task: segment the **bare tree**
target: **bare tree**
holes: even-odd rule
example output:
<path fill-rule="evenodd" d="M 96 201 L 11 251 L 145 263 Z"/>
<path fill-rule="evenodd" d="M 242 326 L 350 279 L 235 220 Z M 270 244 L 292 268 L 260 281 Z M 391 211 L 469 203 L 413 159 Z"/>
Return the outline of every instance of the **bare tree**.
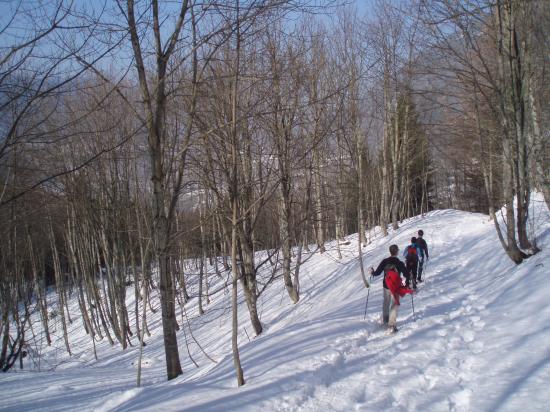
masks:
<path fill-rule="evenodd" d="M 176 204 L 182 183 L 186 157 L 192 131 L 192 117 L 185 128 L 182 141 L 177 152 L 177 173 L 173 187 L 169 187 L 167 179 L 169 179 L 165 158 L 167 146 L 166 126 L 167 84 L 170 64 L 172 60 L 185 23 L 190 19 L 190 4 L 187 0 L 182 2 L 175 23 L 165 42 L 162 41 L 161 21 L 159 13 L 159 1 L 151 0 L 148 8 L 150 12 L 145 15 L 139 14 L 139 19 L 136 19 L 136 7 L 133 0 L 128 0 L 124 11 L 120 2 L 121 11 L 125 16 L 131 41 L 143 104 L 144 120 L 148 135 L 148 143 L 151 167 L 151 178 L 153 185 L 153 230 L 155 253 L 158 264 L 160 280 L 160 291 L 164 340 L 168 379 L 173 379 L 182 373 L 177 342 L 176 331 L 175 299 L 173 281 L 169 260 L 172 246 L 171 242 Z M 147 74 L 146 59 L 149 53 L 145 48 L 147 43 L 140 28 L 150 25 L 154 28 L 152 32 L 154 80 Z"/>
<path fill-rule="evenodd" d="M 496 130 L 497 144 L 481 139 L 482 148 L 493 148 L 489 156 L 500 156 L 502 166 L 500 190 L 502 194 L 496 202 L 506 207 L 505 232 L 504 235 L 491 207 L 490 212 L 494 220 L 497 233 L 503 247 L 514 262 L 519 263 L 528 255 L 521 249 L 537 252 L 527 233 L 528 205 L 533 184 L 532 173 L 539 161 L 529 147 L 534 142 L 530 137 L 535 129 L 528 121 L 536 111 L 536 105 L 530 104 L 528 79 L 533 75 L 528 72 L 529 50 L 533 49 L 532 38 L 529 33 L 536 29 L 538 23 L 528 11 L 536 2 L 530 3 L 525 10 L 521 3 L 513 0 L 498 1 L 494 3 L 481 0 L 462 5 L 439 1 L 427 1 L 423 2 L 430 29 L 435 30 L 435 50 L 440 51 L 448 65 L 445 70 L 456 73 L 457 77 L 473 94 L 478 135 L 484 121 L 478 117 L 485 112 L 493 117 Z M 484 167 L 485 185 L 490 204 L 496 198 L 494 169 Z M 461 37 L 452 36 L 444 26 L 456 28 Z"/>

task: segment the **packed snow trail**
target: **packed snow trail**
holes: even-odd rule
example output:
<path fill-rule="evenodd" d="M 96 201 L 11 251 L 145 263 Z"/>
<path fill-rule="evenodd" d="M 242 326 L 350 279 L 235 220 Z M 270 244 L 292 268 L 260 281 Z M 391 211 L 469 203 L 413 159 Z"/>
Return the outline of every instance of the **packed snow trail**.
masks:
<path fill-rule="evenodd" d="M 144 350 L 147 364 L 143 372 L 143 388 L 135 388 L 136 347 L 123 352 L 103 343 L 98 346 L 99 362 L 94 362 L 88 338 L 81 332 L 79 338 L 72 338 L 75 355 L 71 360 L 62 352 L 44 351 L 50 364 L 62 362 L 55 372 L 17 372 L 0 376 L 0 384 L 9 397 L 0 400 L 1 410 L 159 411 L 489 411 L 544 410 L 550 399 L 547 383 L 550 379 L 550 316 L 548 270 L 550 263 L 550 216 L 544 211 L 536 230 L 542 251 L 518 267 L 511 263 L 498 243 L 493 225 L 485 215 L 446 210 L 408 220 L 385 238 L 377 234 L 364 250 L 364 267 L 375 266 L 388 254 L 389 244 L 396 243 L 402 250 L 419 228 L 424 230 L 431 256 L 414 301 L 415 314 L 413 318 L 410 295 L 402 298 L 398 316 L 399 333 L 389 334 L 380 324 L 382 293 L 381 276 L 371 286 L 367 317 L 363 320 L 367 291 L 363 285 L 356 256 L 357 236 L 349 236 L 350 244 L 342 247 L 343 258 L 338 261 L 334 243 L 329 244 L 325 254 L 311 254 L 301 270 L 301 296 L 299 304 L 291 304 L 280 279 L 261 296 L 259 308 L 265 331 L 261 336 L 248 339 L 251 329 L 244 303 L 240 310 L 240 351 L 246 382 L 243 387 L 237 389 L 230 348 L 229 296 L 223 293 L 213 296 L 204 316 L 197 317 L 195 301 L 189 303 L 188 311 L 193 334 L 216 363 L 211 362 L 190 342 L 190 351 L 201 367 L 196 369 L 186 356 L 185 340 L 180 330 L 179 341 L 184 375 L 167 383 L 165 379 L 160 318 L 151 323 L 152 336 Z M 74 321 L 73 337 L 79 328 Z"/>

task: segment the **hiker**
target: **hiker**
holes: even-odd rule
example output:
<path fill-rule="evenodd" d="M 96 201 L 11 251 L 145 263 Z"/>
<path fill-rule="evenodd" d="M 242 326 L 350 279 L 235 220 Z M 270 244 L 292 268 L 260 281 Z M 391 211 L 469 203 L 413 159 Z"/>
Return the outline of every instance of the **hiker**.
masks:
<path fill-rule="evenodd" d="M 419 256 L 418 268 L 417 279 L 418 283 L 422 283 L 422 275 L 424 262 L 424 258 L 429 261 L 428 247 L 427 243 L 422 237 L 424 233 L 423 230 L 418 230 L 418 236 L 416 242 L 417 246 L 420 248 L 421 252 Z"/>
<path fill-rule="evenodd" d="M 413 290 L 417 288 L 417 269 L 419 261 L 419 257 L 423 250 L 418 246 L 416 237 L 412 237 L 411 242 L 405 249 L 403 255 L 405 257 L 406 267 L 409 273 L 409 277 L 406 277 L 406 287 L 409 287 L 411 283 L 411 277 Z"/>
<path fill-rule="evenodd" d="M 400 274 L 403 274 L 406 278 L 409 274 L 403 262 L 397 257 L 399 249 L 397 245 L 392 245 L 388 248 L 391 256 L 382 260 L 375 271 L 371 266 L 370 270 L 371 276 L 378 276 L 384 271 L 383 290 L 383 302 L 382 319 L 384 324 L 387 325 L 391 332 L 397 332 L 396 322 L 400 296 L 403 296 L 408 293 L 414 293 L 411 289 L 404 287 L 401 280 Z"/>

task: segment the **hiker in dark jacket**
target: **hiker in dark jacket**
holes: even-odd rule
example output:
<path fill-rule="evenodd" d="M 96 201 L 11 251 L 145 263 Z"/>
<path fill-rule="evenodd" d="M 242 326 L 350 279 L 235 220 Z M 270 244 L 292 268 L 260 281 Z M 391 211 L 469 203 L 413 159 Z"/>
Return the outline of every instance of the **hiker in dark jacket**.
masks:
<path fill-rule="evenodd" d="M 417 273 L 419 261 L 419 257 L 422 253 L 422 249 L 418 246 L 416 237 L 412 237 L 411 242 L 405 249 L 403 255 L 405 258 L 405 264 L 410 276 L 406 278 L 406 287 L 410 286 L 412 279 L 412 285 L 413 289 L 417 289 Z"/>
<path fill-rule="evenodd" d="M 407 293 L 412 293 L 412 290 L 404 287 L 401 283 L 400 273 L 408 278 L 409 274 L 403 262 L 397 257 L 399 249 L 397 245 L 391 245 L 389 249 L 391 256 L 386 258 L 381 261 L 376 270 L 370 268 L 371 275 L 376 277 L 384 272 L 383 289 L 384 294 L 383 299 L 383 304 L 382 317 L 383 323 L 388 325 L 389 329 L 393 332 L 397 332 L 396 322 L 399 303 L 399 297 L 403 296 Z"/>
<path fill-rule="evenodd" d="M 425 258 L 427 261 L 429 258 L 428 250 L 428 246 L 426 242 L 422 237 L 424 233 L 423 230 L 418 230 L 418 235 L 416 243 L 417 245 L 420 249 L 422 253 L 419 256 L 417 279 L 418 283 L 422 282 L 422 275 L 424 262 Z"/>

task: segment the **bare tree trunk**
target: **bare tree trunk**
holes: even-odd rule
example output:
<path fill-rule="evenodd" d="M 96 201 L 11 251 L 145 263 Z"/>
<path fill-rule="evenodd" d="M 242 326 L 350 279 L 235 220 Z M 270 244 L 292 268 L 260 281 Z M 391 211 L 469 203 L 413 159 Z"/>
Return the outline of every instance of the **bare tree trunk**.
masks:
<path fill-rule="evenodd" d="M 357 158 L 357 177 L 358 181 L 357 206 L 358 223 L 359 249 L 366 246 L 365 225 L 364 213 L 365 187 L 364 179 L 363 160 L 363 146 L 358 125 L 356 123 L 353 127 L 353 131 L 355 139 Z"/>
<path fill-rule="evenodd" d="M 9 310 L 7 300 L 3 298 L 2 301 L 2 323 L 3 327 L 2 334 L 3 338 L 2 341 L 2 345 L 0 355 L 0 367 L 4 367 L 7 362 L 7 352 L 10 339 L 10 327 Z"/>
<path fill-rule="evenodd" d="M 245 239 L 240 226 L 239 229 L 240 236 L 239 237 L 238 246 L 241 264 L 241 281 L 250 317 L 251 323 L 257 336 L 262 333 L 263 329 L 258 313 L 257 304 L 258 293 L 256 276 L 254 264 L 254 252 L 249 239 Z"/>
<path fill-rule="evenodd" d="M 141 385 L 141 376 L 142 362 L 144 342 L 144 336 L 146 328 L 146 315 L 148 295 L 148 289 L 149 289 L 146 272 L 142 270 L 142 289 L 141 293 L 142 301 L 142 320 L 141 333 L 139 333 L 139 340 L 140 344 L 139 349 L 138 364 L 137 375 L 137 386 L 140 387 Z M 138 318 L 137 312 L 135 317 Z M 135 321 L 139 321 L 137 318 Z"/>
<path fill-rule="evenodd" d="M 206 259 L 206 245 L 205 226 L 206 200 L 207 194 L 202 194 L 204 195 L 199 195 L 199 225 L 201 240 L 201 246 L 199 272 L 199 286 L 198 307 L 199 315 L 204 314 L 203 303 L 203 284 L 205 287 L 208 281 L 207 276 L 207 268 L 205 271 Z"/>
<path fill-rule="evenodd" d="M 400 204 L 399 182 L 400 174 L 400 157 L 401 137 L 400 135 L 401 131 L 398 107 L 397 102 L 397 95 L 394 102 L 396 107 L 394 112 L 393 127 L 391 127 L 391 163 L 392 167 L 391 174 L 392 176 L 390 210 L 391 215 L 392 227 L 395 231 L 399 228 L 398 221 L 398 212 Z"/>
<path fill-rule="evenodd" d="M 76 227 L 76 213 L 73 206 L 68 206 L 68 215 L 66 231 L 66 244 L 68 248 L 69 256 L 72 263 L 73 275 L 76 278 L 78 290 L 78 302 L 86 332 L 89 333 L 91 338 L 95 340 L 95 331 L 94 326 L 89 317 L 83 286 L 85 283 L 85 275 L 83 262 L 79 262 L 78 245 L 78 239 Z M 80 243 L 84 245 L 85 239 L 80 239 Z"/>
<path fill-rule="evenodd" d="M 199 315 L 203 315 L 204 311 L 202 301 L 203 292 L 204 272 L 204 261 L 202 257 L 202 256 L 198 259 L 200 259 L 199 267 L 198 286 L 198 311 Z"/>
<path fill-rule="evenodd" d="M 56 285 L 58 293 L 58 308 L 63 332 L 63 336 L 66 348 L 70 356 L 72 356 L 68 339 L 68 334 L 65 313 L 65 304 L 64 281 L 64 276 L 62 271 L 54 233 L 52 223 L 50 217 L 49 234 L 55 275 Z"/>
<path fill-rule="evenodd" d="M 357 155 L 357 169 L 358 199 L 357 203 L 358 227 L 358 255 L 361 277 L 366 288 L 370 287 L 365 273 L 363 258 L 363 252 L 362 250 L 366 245 L 364 210 L 365 189 L 364 182 L 363 157 L 363 144 L 360 133 L 359 122 L 359 112 L 357 107 L 358 101 L 357 78 L 356 80 L 355 70 L 353 70 L 352 99 L 352 129 Z"/>
<path fill-rule="evenodd" d="M 233 359 L 237 380 L 237 384 L 239 387 L 245 384 L 244 375 L 241 365 L 238 344 L 238 297 L 237 293 L 238 281 L 237 245 L 238 205 L 237 198 L 239 191 L 237 178 L 238 168 L 237 125 L 238 89 L 238 85 L 240 73 L 240 43 L 239 4 L 239 0 L 237 0 L 237 7 L 236 14 L 237 18 L 236 37 L 235 63 L 231 107 L 231 151 L 232 169 L 231 206 L 232 210 L 231 229 L 231 261 L 233 282 L 232 283 L 232 349 Z"/>
<path fill-rule="evenodd" d="M 238 344 L 238 299 L 237 292 L 239 273 L 238 275 L 237 254 L 237 203 L 235 198 L 232 203 L 232 227 L 231 246 L 232 278 L 233 276 L 231 297 L 232 299 L 232 346 L 233 360 L 236 373 L 238 386 L 241 386 L 245 384 L 244 375 L 241 365 Z"/>
<path fill-rule="evenodd" d="M 323 209 L 322 196 L 323 198 L 322 187 L 321 165 L 320 156 L 316 147 L 313 151 L 314 155 L 314 178 L 315 200 L 315 217 L 316 239 L 320 254 L 325 252 L 324 224 Z"/>
<path fill-rule="evenodd" d="M 524 255 L 519 248 L 516 239 L 516 219 L 514 209 L 514 189 L 519 190 L 518 184 L 519 174 L 518 165 L 520 160 L 517 156 L 518 152 L 517 139 L 516 111 L 513 106 L 514 100 L 514 73 L 514 63 L 510 61 L 513 57 L 512 52 L 509 48 L 512 43 L 513 30 L 510 25 L 512 19 L 511 0 L 497 0 L 496 6 L 497 16 L 498 68 L 501 91 L 501 97 L 499 103 L 501 114 L 501 124 L 503 135 L 503 149 L 505 161 L 503 165 L 503 192 L 506 209 L 507 253 L 512 260 L 518 264 L 522 262 Z M 522 193 L 517 192 L 518 212 L 524 207 L 519 205 L 523 200 Z M 523 217 L 521 212 L 519 218 L 521 227 Z M 511 66 L 507 72 L 507 63 Z"/>
<path fill-rule="evenodd" d="M 390 213 L 389 174 L 389 149 L 391 134 L 390 112 L 391 110 L 389 84 L 389 74 L 385 72 L 384 79 L 384 125 L 382 149 L 382 160 L 381 164 L 382 174 L 382 190 L 380 210 L 380 225 L 384 236 L 388 236 L 387 227 Z"/>
<path fill-rule="evenodd" d="M 153 203 L 153 234 L 155 251 L 158 262 L 163 332 L 168 380 L 172 379 L 182 374 L 176 332 L 177 324 L 175 312 L 175 294 L 172 274 L 170 270 L 170 259 L 172 227 L 176 202 L 181 186 L 185 162 L 185 155 L 192 125 L 188 125 L 188 134 L 184 137 L 183 149 L 176 168 L 178 173 L 175 179 L 174 188 L 171 194 L 168 207 L 165 203 L 167 172 L 164 157 L 166 149 L 166 76 L 169 60 L 173 53 L 190 6 L 187 0 L 183 1 L 172 32 L 166 45 L 162 45 L 159 15 L 159 5 L 157 0 L 151 0 L 152 21 L 156 61 L 155 86 L 151 90 L 142 54 L 142 45 L 134 13 L 134 0 L 127 0 L 127 20 L 139 83 L 145 111 L 145 122 L 148 134 L 148 146 L 150 159 L 153 189 L 152 197 Z M 193 70 L 196 77 L 196 50 L 193 52 Z M 195 23 L 193 18 L 193 39 L 195 40 Z"/>
<path fill-rule="evenodd" d="M 286 182 L 281 182 L 281 198 L 279 204 L 279 218 L 280 216 L 279 230 L 282 244 L 283 264 L 282 268 L 283 270 L 283 277 L 286 289 L 293 303 L 297 303 L 299 300 L 299 295 L 297 290 L 292 281 L 291 274 L 291 237 L 289 229 L 289 223 L 291 216 L 289 193 L 290 188 L 286 187 Z"/>
<path fill-rule="evenodd" d="M 506 213 L 505 226 L 506 224 L 506 242 L 507 246 L 505 250 L 511 259 L 518 264 L 522 262 L 523 258 L 522 253 L 517 244 L 516 237 L 514 204 L 513 181 L 513 170 L 509 163 L 505 161 L 503 164 L 503 193 L 505 201 Z M 505 138 L 504 147 L 504 156 L 509 159 L 510 154 L 510 146 L 508 138 Z M 498 221 L 494 223 L 498 226 Z"/>
<path fill-rule="evenodd" d="M 229 254 L 227 239 L 229 239 L 229 235 L 227 232 L 225 225 L 221 222 L 222 218 L 219 214 L 217 217 L 217 222 L 219 230 L 221 247 L 222 261 L 225 270 L 228 271 L 230 268 L 228 263 L 227 258 Z"/>
<path fill-rule="evenodd" d="M 46 337 L 47 345 L 51 347 L 51 338 L 49 330 L 48 319 L 47 304 L 45 296 L 45 291 L 39 278 L 38 267 L 38 263 L 37 258 L 34 251 L 34 247 L 29 232 L 28 225 L 27 228 L 27 238 L 29 258 L 30 260 L 33 277 L 34 288 L 36 295 L 38 306 L 39 306 L 43 329 Z M 0 361 L 0 366 L 4 363 Z"/>

